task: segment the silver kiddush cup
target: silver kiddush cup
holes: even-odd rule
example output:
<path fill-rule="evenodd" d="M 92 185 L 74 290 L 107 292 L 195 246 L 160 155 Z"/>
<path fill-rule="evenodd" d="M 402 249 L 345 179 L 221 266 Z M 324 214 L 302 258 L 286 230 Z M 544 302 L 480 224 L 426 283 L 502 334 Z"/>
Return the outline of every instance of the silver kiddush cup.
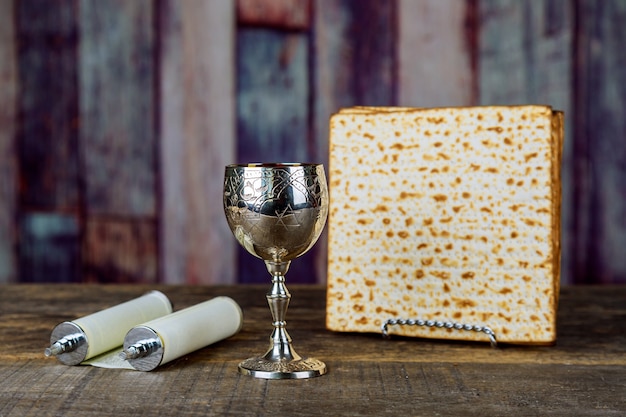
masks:
<path fill-rule="evenodd" d="M 327 369 L 324 363 L 316 359 L 300 357 L 291 346 L 291 339 L 286 330 L 285 316 L 291 296 L 285 285 L 285 276 L 292 260 L 308 251 L 315 243 L 323 230 L 328 213 L 329 196 L 323 165 L 303 163 L 255 163 L 226 166 L 224 184 L 224 210 L 230 228 L 239 243 L 251 254 L 265 261 L 266 267 L 272 278 L 272 287 L 266 295 L 272 316 L 274 329 L 270 337 L 270 348 L 263 356 L 250 358 L 240 363 L 238 368 L 240 373 L 266 379 L 309 378 L 325 374 Z"/>

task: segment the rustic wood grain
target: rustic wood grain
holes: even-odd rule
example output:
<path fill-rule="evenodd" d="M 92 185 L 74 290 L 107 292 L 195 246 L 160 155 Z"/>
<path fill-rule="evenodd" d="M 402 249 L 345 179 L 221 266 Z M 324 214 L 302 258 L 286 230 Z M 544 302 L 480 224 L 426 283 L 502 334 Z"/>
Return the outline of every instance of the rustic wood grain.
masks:
<path fill-rule="evenodd" d="M 313 140 L 309 151 L 328 168 L 328 154 L 329 122 L 330 116 L 341 108 L 357 105 L 397 105 L 398 93 L 396 58 L 396 34 L 398 6 L 396 0 L 384 2 L 368 0 L 316 0 L 313 9 L 313 39 L 315 56 L 313 63 L 313 84 L 312 124 Z M 326 282 L 327 248 L 327 235 L 324 231 L 316 246 L 317 253 L 314 262 L 318 271 L 317 282 Z"/>
<path fill-rule="evenodd" d="M 574 176 L 577 188 L 576 202 L 576 233 L 574 281 L 578 283 L 598 282 L 609 283 L 626 283 L 626 259 L 624 252 L 626 240 L 626 122 L 623 117 L 626 112 L 626 56 L 623 51 L 626 40 L 626 29 L 623 23 L 626 18 L 626 2 L 611 0 L 602 2 L 582 1 L 577 3 L 577 21 L 576 77 L 575 81 L 576 129 L 574 133 L 576 160 Z"/>
<path fill-rule="evenodd" d="M 305 34 L 254 28 L 239 28 L 237 37 L 237 163 L 258 162 L 316 162 L 308 152 L 309 136 L 309 96 L 308 39 Z M 270 282 L 270 277 L 263 262 L 239 248 L 238 265 L 239 282 L 251 283 Z M 308 253 L 293 261 L 288 277 L 289 282 L 311 283 L 316 281 L 315 268 L 311 265 L 314 259 L 315 249 L 311 249 Z"/>
<path fill-rule="evenodd" d="M 159 279 L 157 274 L 158 268 L 157 235 L 156 222 L 152 219 L 140 220 L 136 219 L 112 218 L 100 215 L 93 215 L 86 220 L 83 243 L 83 281 L 93 283 L 155 283 Z"/>
<path fill-rule="evenodd" d="M 16 234 L 14 219 L 15 219 L 17 194 L 17 161 L 14 142 L 17 120 L 17 60 L 15 22 L 13 18 L 7 18 L 0 27 L 0 283 L 14 282 L 16 278 L 15 238 Z M 0 0 L 0 16 L 14 17 L 14 2 L 10 0 Z"/>
<path fill-rule="evenodd" d="M 166 283 L 235 283 L 236 246 L 221 212 L 221 181 L 206 179 L 220 177 L 225 164 L 236 160 L 235 26 L 305 39 L 305 65 L 307 93 L 304 110 L 307 139 L 297 145 L 280 143 L 280 156 L 299 155 L 327 164 L 329 116 L 342 106 L 377 104 L 449 105 L 469 99 L 463 75 L 468 64 L 473 74 L 471 100 L 483 105 L 543 102 L 566 111 L 566 133 L 563 169 L 563 282 L 626 282 L 626 260 L 621 251 L 626 243 L 624 173 L 624 58 L 623 0 L 542 0 L 521 2 L 510 0 L 421 1 L 401 0 L 289 0 L 191 1 L 0 0 L 0 247 L 0 283 L 14 280 L 19 274 L 16 253 L 29 251 L 20 247 L 23 220 L 38 213 L 74 217 L 80 222 L 94 214 L 156 222 L 161 277 Z M 318 282 L 325 282 L 326 250 L 324 234 L 306 262 Z M 242 251 L 239 258 L 247 265 L 259 262 Z M 258 281 L 270 279 L 259 265 Z M 475 31 L 470 22 L 475 11 Z M 291 48 L 282 57 L 288 61 Z"/>
<path fill-rule="evenodd" d="M 79 10 L 80 29 L 79 68 L 80 131 L 81 155 L 84 170 L 82 174 L 85 185 L 85 206 L 88 212 L 121 215 L 156 215 L 155 177 L 156 155 L 154 84 L 155 77 L 154 58 L 153 2 L 148 0 L 103 2 L 98 0 L 81 0 Z"/>
<path fill-rule="evenodd" d="M 356 105 L 397 105 L 396 52 L 395 40 L 397 23 L 396 17 L 397 9 L 396 1 L 381 2 L 370 0 L 361 1 L 345 0 L 317 0 L 314 9 L 314 41 L 315 49 L 314 72 L 314 130 L 319 146 L 317 151 L 326 164 L 328 160 L 328 128 L 330 116 L 341 108 Z"/>
<path fill-rule="evenodd" d="M 159 255 L 161 259 L 160 268 L 160 275 L 163 281 L 170 284 L 184 283 L 187 278 L 187 259 L 190 248 L 187 242 L 188 234 L 198 229 L 191 228 L 187 233 L 189 223 L 185 182 L 185 171 L 188 167 L 184 158 L 185 144 L 189 139 L 185 134 L 184 102 L 183 51 L 182 20 L 180 3 L 176 1 L 160 1 L 157 11 L 157 20 L 159 35 L 157 39 L 159 74 L 158 84 L 159 110 L 158 126 L 159 132 L 159 162 L 160 172 L 159 179 L 161 220 L 159 224 L 159 236 L 160 240 Z"/>
<path fill-rule="evenodd" d="M 316 161 L 323 163 L 328 173 L 329 149 L 329 122 L 331 115 L 341 108 L 354 105 L 351 78 L 352 45 L 348 34 L 352 19 L 352 10 L 346 0 L 316 0 L 313 9 L 313 43 L 315 47 L 315 56 L 313 70 L 313 86 L 312 129 L 315 146 L 311 149 Z M 325 228 L 316 245 L 317 253 L 313 262 L 319 272 L 316 281 L 320 283 L 326 282 L 327 272 L 327 257 L 328 239 L 327 232 Z"/>
<path fill-rule="evenodd" d="M 62 283 L 73 282 L 80 282 L 82 278 L 81 273 L 80 241 L 81 237 L 79 221 L 76 216 L 68 214 L 48 213 L 22 213 L 19 218 L 18 241 L 18 262 L 20 278 L 20 282 L 37 282 L 41 283 L 50 282 Z"/>
<path fill-rule="evenodd" d="M 359 0 L 351 2 L 352 20 L 348 37 L 351 41 L 353 46 L 353 59 L 351 68 L 354 99 L 356 104 L 367 105 L 389 105 L 397 103 L 397 71 L 396 52 L 397 2 L 393 0 L 382 2 L 374 0 L 363 1 Z"/>
<path fill-rule="evenodd" d="M 316 0 L 314 11 L 314 34 L 315 56 L 313 77 L 314 108 L 313 129 L 317 144 L 316 157 L 327 166 L 329 148 L 328 144 L 329 134 L 329 122 L 331 115 L 343 107 L 348 107 L 355 104 L 352 89 L 351 78 L 358 75 L 351 72 L 352 47 L 348 32 L 351 24 L 352 14 L 347 2 L 343 0 Z"/>
<path fill-rule="evenodd" d="M 57 0 L 51 8 L 39 0 L 25 0 L 16 3 L 16 17 L 19 89 L 19 122 L 16 141 L 18 154 L 20 183 L 19 192 L 20 210 L 36 209 L 57 210 L 76 210 L 79 204 L 78 167 L 78 140 L 77 39 L 77 4 L 75 0 Z"/>
<path fill-rule="evenodd" d="M 472 2 L 452 0 L 430 0 L 424 1 L 398 0 L 398 33 L 397 37 L 398 71 L 398 104 L 402 106 L 427 107 L 466 106 L 475 104 L 474 89 L 475 75 L 472 66 L 472 45 L 468 39 L 468 31 L 473 29 L 467 27 Z"/>
<path fill-rule="evenodd" d="M 308 60 L 308 41 L 306 35 L 286 33 L 264 29 L 240 28 L 237 35 L 237 160 L 242 163 L 264 161 L 308 161 L 307 145 L 308 141 L 308 96 L 309 92 L 307 58 Z"/>
<path fill-rule="evenodd" d="M 304 30 L 309 28 L 310 24 L 310 18 L 311 0 L 237 0 L 236 5 L 237 21 L 239 25 L 263 26 L 276 27 L 282 29 L 289 29 Z"/>
<path fill-rule="evenodd" d="M 577 122 L 572 103 L 572 78 L 573 22 L 574 16 L 573 3 L 565 0 L 543 0 L 535 2 L 522 2 L 507 0 L 497 0 L 491 1 L 479 0 L 478 85 L 479 91 L 478 104 L 490 105 L 503 104 L 546 104 L 565 112 L 565 136 L 561 170 L 562 182 L 561 230 L 562 252 L 561 283 L 572 283 L 575 272 L 573 246 L 575 237 L 572 232 L 574 219 L 574 153 L 574 132 Z"/>
<path fill-rule="evenodd" d="M 622 415 L 626 410 L 624 375 L 626 363 L 626 287 L 563 287 L 558 322 L 559 341 L 555 347 L 504 346 L 494 350 L 486 343 L 464 343 L 393 337 L 385 341 L 380 335 L 335 333 L 324 330 L 324 287 L 293 286 L 292 303 L 287 317 L 289 330 L 298 351 L 325 361 L 329 367 L 328 375 L 308 380 L 265 381 L 239 375 L 236 370 L 237 363 L 244 358 L 264 351 L 271 328 L 269 311 L 265 303 L 263 286 L 191 286 L 7 285 L 0 294 L 0 336 L 6 343 L 0 354 L 0 415 L 5 416 L 65 415 L 153 415 L 155 410 L 164 415 L 354 415 L 468 415 Z M 42 354 L 52 328 L 60 321 L 71 320 L 136 297 L 151 289 L 159 289 L 169 296 L 177 310 L 219 295 L 231 296 L 244 310 L 243 330 L 231 338 L 185 356 L 149 373 L 62 365 Z"/>
<path fill-rule="evenodd" d="M 159 51 L 159 120 L 160 184 L 161 196 L 159 233 L 162 280 L 167 283 L 235 283 L 235 242 L 223 214 L 222 200 L 224 165 L 235 162 L 235 5 L 228 1 L 163 1 L 158 3 Z"/>

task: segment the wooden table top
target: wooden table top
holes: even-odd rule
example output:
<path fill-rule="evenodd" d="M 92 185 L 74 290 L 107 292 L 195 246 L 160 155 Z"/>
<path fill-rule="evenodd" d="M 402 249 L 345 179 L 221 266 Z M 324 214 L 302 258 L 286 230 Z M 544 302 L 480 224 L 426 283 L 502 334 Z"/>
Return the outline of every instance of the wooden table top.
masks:
<path fill-rule="evenodd" d="M 238 361 L 265 352 L 271 330 L 271 317 L 264 296 L 267 288 L 259 286 L 214 286 L 0 285 L 0 416 L 88 416 L 111 415 L 138 416 L 166 415 L 179 416 L 231 415 L 250 416 L 277 415 L 377 416 L 460 415 L 464 416 L 511 415 L 605 416 L 626 415 L 626 287 L 566 287 L 562 289 L 558 319 L 558 342 L 552 347 L 507 346 L 492 349 L 488 343 L 467 343 L 393 337 L 388 341 L 375 334 L 346 334 L 329 332 L 324 327 L 325 289 L 320 286 L 289 286 L 293 297 L 287 317 L 288 329 L 298 353 L 322 359 L 329 367 L 328 375 L 306 380 L 261 380 L 237 373 Z M 242 306 L 245 316 L 243 330 L 231 338 L 192 353 L 149 372 L 64 365 L 43 355 L 53 327 L 60 322 L 77 318 L 141 295 L 151 289 L 158 289 L 168 295 L 177 310 L 220 295 L 230 296 Z"/>

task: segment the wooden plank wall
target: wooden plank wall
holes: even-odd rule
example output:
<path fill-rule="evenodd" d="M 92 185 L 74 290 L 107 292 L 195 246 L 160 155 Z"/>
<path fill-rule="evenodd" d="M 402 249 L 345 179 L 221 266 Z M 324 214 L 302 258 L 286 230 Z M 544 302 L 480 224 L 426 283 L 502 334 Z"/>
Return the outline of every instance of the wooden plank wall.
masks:
<path fill-rule="evenodd" d="M 477 79 L 478 85 L 478 104 L 498 103 L 502 104 L 545 103 L 565 112 L 566 135 L 563 152 L 562 177 L 562 276 L 571 281 L 575 270 L 573 263 L 573 215 L 574 209 L 572 188 L 574 129 L 572 81 L 574 28 L 572 2 L 549 0 L 527 1 L 504 0 L 481 1 L 478 16 L 479 30 Z"/>
<path fill-rule="evenodd" d="M 626 140 L 626 61 L 626 0 L 213 0 L 134 0 L 0 0 L 0 282 L 152 282 L 206 284 L 211 283 L 268 282 L 263 263 L 237 248 L 223 217 L 221 198 L 223 168 L 227 163 L 266 160 L 295 160 L 328 161 L 328 117 L 342 106 L 362 105 L 444 106 L 490 104 L 547 103 L 566 112 L 566 135 L 563 170 L 563 283 L 626 283 Z M 326 239 L 324 234 L 312 251 L 292 264 L 290 282 L 325 282 Z"/>
<path fill-rule="evenodd" d="M 231 283 L 236 281 L 235 255 L 235 242 L 225 220 L 221 203 L 224 166 L 235 161 L 235 4 L 228 0 L 211 1 L 197 0 L 164 0 L 159 2 L 158 22 L 158 87 L 160 155 L 159 161 L 160 175 L 159 258 L 160 278 L 165 283 Z"/>
<path fill-rule="evenodd" d="M 328 158 L 328 117 L 340 107 L 358 104 L 369 105 L 392 105 L 395 101 L 395 1 L 386 2 L 345 0 L 326 0 L 311 2 L 297 0 L 276 2 L 250 1 L 239 2 L 238 12 L 237 71 L 238 86 L 237 101 L 237 158 L 239 162 L 266 160 L 318 161 L 326 165 Z M 326 238 L 324 234 L 314 248 L 291 264 L 289 282 L 306 283 L 325 281 Z M 238 271 L 243 282 L 267 282 L 269 278 L 263 264 L 239 249 Z"/>
<path fill-rule="evenodd" d="M 78 47 L 77 2 L 73 0 L 60 0 L 49 10 L 40 0 L 25 0 L 15 3 L 15 19 L 17 44 L 18 82 L 16 149 L 18 184 L 15 218 L 17 223 L 17 255 L 20 280 L 28 282 L 78 282 L 82 278 L 80 273 L 81 231 L 79 168 L 80 150 L 78 144 L 79 135 L 78 82 Z"/>
<path fill-rule="evenodd" d="M 474 25 L 475 2 L 470 1 L 460 2 L 456 0 L 422 1 L 399 0 L 398 23 L 398 90 L 398 103 L 404 106 L 423 107 L 456 106 L 468 106 L 476 103 L 476 68 L 474 68 L 474 55 L 476 31 Z"/>
<path fill-rule="evenodd" d="M 326 166 L 328 162 L 328 147 L 329 119 L 332 114 L 342 107 L 357 105 L 376 105 L 383 106 L 394 105 L 397 100 L 397 74 L 396 46 L 398 1 L 318 0 L 313 3 L 313 49 L 312 66 L 313 70 L 312 115 L 312 133 L 315 140 L 309 151 L 313 155 Z M 326 277 L 327 245 L 327 236 L 325 231 L 315 246 L 311 261 L 317 282 L 325 282 Z"/>
<path fill-rule="evenodd" d="M 17 281 L 17 264 L 14 245 L 17 233 L 15 223 L 17 192 L 17 161 L 15 147 L 15 134 L 17 127 L 17 65 L 16 42 L 15 20 L 10 18 L 3 18 L 0 27 L 0 283 L 13 282 Z M 14 1 L 0 0 L 0 16 L 14 16 Z"/>
<path fill-rule="evenodd" d="M 155 62 L 154 3 L 150 0 L 140 0 L 129 2 L 104 2 L 97 0 L 80 0 L 79 7 L 80 36 L 78 70 L 80 136 L 83 215 L 83 280 L 89 282 L 157 282 L 157 256 L 156 247 L 157 225 L 156 166 L 157 139 L 155 125 Z"/>
<path fill-rule="evenodd" d="M 286 1 L 278 2 L 244 1 L 238 3 L 237 16 L 238 23 L 236 57 L 237 101 L 236 105 L 237 137 L 236 163 L 259 162 L 295 162 L 308 160 L 308 151 L 311 141 L 309 125 L 309 100 L 311 93 L 309 82 L 310 20 L 310 6 L 308 1 Z M 245 283 L 269 282 L 270 278 L 263 262 L 253 257 L 238 246 L 238 280 Z M 314 251 L 310 252 L 291 264 L 289 276 L 291 282 L 297 281 L 314 282 L 315 278 L 310 266 Z"/>
<path fill-rule="evenodd" d="M 574 82 L 574 103 L 572 117 L 575 121 L 574 138 L 574 170 L 573 179 L 575 190 L 573 204 L 575 208 L 574 247 L 573 254 L 574 262 L 573 281 L 581 283 L 599 283 L 626 282 L 626 62 L 626 1 L 613 0 L 607 1 L 579 0 L 575 6 L 577 30 Z"/>

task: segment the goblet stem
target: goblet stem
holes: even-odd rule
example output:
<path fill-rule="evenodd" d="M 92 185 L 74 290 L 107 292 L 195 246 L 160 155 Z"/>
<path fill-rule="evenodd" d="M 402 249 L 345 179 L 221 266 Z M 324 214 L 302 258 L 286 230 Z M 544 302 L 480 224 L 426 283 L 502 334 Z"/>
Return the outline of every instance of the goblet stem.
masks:
<path fill-rule="evenodd" d="M 270 338 L 270 348 L 264 356 L 265 359 L 272 361 L 287 361 L 298 360 L 302 358 L 293 350 L 291 344 L 292 340 L 286 329 L 286 321 L 285 319 L 291 296 L 285 285 L 285 275 L 290 265 L 290 261 L 282 262 L 278 263 L 270 261 L 265 261 L 267 269 L 272 275 L 272 286 L 270 290 L 266 295 L 272 316 L 274 329 Z"/>
<path fill-rule="evenodd" d="M 247 359 L 239 364 L 239 371 L 244 374 L 267 379 L 291 379 L 309 378 L 325 374 L 327 370 L 325 363 L 313 358 L 303 358 L 295 352 L 291 344 L 292 340 L 287 331 L 285 318 L 291 296 L 285 285 L 285 275 L 290 265 L 290 261 L 281 262 L 265 261 L 268 270 L 272 276 L 272 286 L 266 296 L 272 316 L 274 329 L 270 337 L 270 349 L 261 357 Z"/>

